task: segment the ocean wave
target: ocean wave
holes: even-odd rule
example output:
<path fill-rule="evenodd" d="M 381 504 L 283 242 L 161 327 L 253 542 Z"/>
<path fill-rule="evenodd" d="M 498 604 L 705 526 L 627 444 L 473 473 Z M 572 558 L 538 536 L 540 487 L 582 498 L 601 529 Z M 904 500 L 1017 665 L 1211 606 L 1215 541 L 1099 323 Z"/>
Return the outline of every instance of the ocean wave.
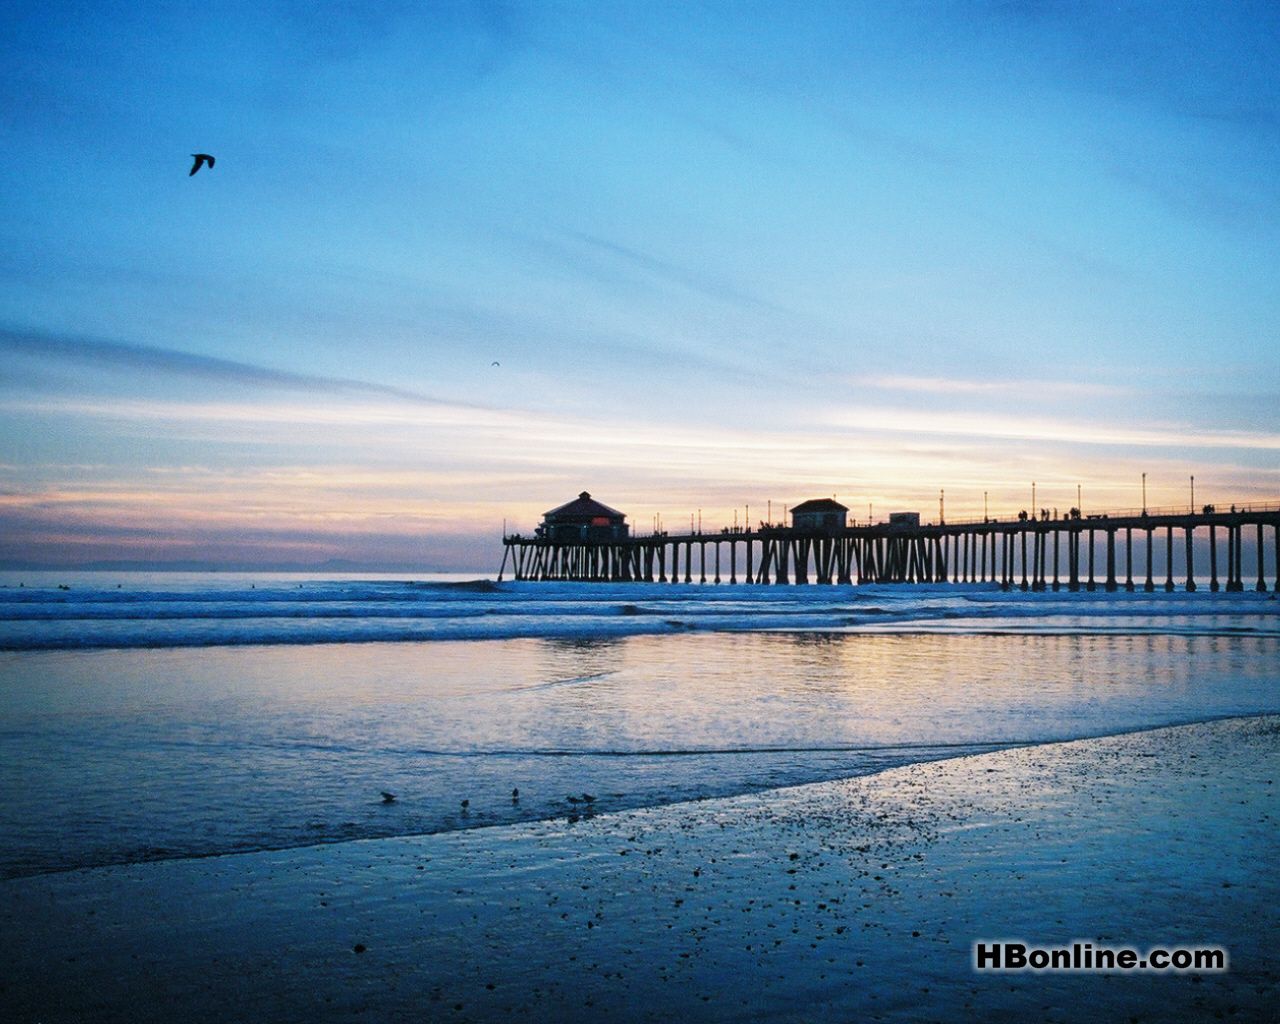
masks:
<path fill-rule="evenodd" d="M 598 638 L 696 631 L 944 632 L 948 633 L 1277 635 L 1280 631 L 1280 600 L 1268 593 L 1063 593 L 1003 592 L 989 585 L 768 587 L 717 585 L 508 583 L 476 580 L 451 582 L 335 581 L 248 586 L 215 582 L 181 588 L 48 587 L 0 590 L 0 651 L 67 649 L 322 644 L 535 638 Z"/>

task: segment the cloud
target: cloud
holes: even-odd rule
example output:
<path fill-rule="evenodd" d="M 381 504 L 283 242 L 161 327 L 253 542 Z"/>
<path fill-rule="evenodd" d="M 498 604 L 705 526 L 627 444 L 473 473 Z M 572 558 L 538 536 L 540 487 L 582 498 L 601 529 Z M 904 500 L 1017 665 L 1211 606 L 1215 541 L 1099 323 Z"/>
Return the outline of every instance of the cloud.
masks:
<path fill-rule="evenodd" d="M 869 407 L 861 410 L 839 409 L 827 413 L 824 422 L 848 430 L 888 433 L 931 434 L 955 438 L 963 436 L 1011 440 L 1053 442 L 1077 445 L 1117 447 L 1147 447 L 1193 449 L 1280 450 L 1280 434 L 1237 430 L 1204 431 L 1188 425 L 1157 425 L 1150 428 L 1135 428 L 1077 420 L 1066 421 L 983 413 L 956 413 Z"/>
<path fill-rule="evenodd" d="M 55 361 L 69 361 L 112 368 L 131 369 L 235 385 L 275 389 L 317 391 L 339 394 L 383 396 L 417 404 L 442 405 L 466 405 L 407 389 L 349 378 L 298 373 L 235 360 L 146 345 L 0 328 L 0 351 Z"/>
<path fill-rule="evenodd" d="M 883 375 L 864 375 L 850 378 L 850 383 L 859 386 L 891 391 L 934 394 L 973 395 L 1005 394 L 1013 396 L 1052 393 L 1079 396 L 1115 396 L 1133 393 L 1131 388 L 1115 385 L 1075 381 L 1001 380 L 975 380 L 950 378 Z"/>
<path fill-rule="evenodd" d="M 693 270 L 628 246 L 588 233 L 568 232 L 569 237 L 595 251 L 645 272 L 650 276 L 725 304 L 756 310 L 785 311 L 764 299 L 741 290 L 713 275 Z"/>

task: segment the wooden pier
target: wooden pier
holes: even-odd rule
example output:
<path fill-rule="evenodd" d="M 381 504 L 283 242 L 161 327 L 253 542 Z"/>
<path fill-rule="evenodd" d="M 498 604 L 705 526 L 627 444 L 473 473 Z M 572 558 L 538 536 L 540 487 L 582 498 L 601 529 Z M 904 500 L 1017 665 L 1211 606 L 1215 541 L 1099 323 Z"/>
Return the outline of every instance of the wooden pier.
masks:
<path fill-rule="evenodd" d="M 1158 510 L 1098 514 L 1082 517 L 902 524 L 853 525 L 829 530 L 801 530 L 783 525 L 680 534 L 661 533 L 597 541 L 571 541 L 516 535 L 505 536 L 501 580 L 510 560 L 516 580 L 756 584 L 958 583 L 995 582 L 1007 590 L 1174 591 L 1176 576 L 1188 592 L 1197 590 L 1196 571 L 1207 568 L 1209 590 L 1242 591 L 1246 588 L 1268 591 L 1268 572 L 1275 590 L 1280 592 L 1280 504 L 1252 504 L 1221 512 L 1208 505 L 1201 512 Z M 1153 576 L 1154 553 L 1162 547 L 1162 581 Z M 1246 541 L 1252 541 L 1251 566 L 1243 557 Z"/>

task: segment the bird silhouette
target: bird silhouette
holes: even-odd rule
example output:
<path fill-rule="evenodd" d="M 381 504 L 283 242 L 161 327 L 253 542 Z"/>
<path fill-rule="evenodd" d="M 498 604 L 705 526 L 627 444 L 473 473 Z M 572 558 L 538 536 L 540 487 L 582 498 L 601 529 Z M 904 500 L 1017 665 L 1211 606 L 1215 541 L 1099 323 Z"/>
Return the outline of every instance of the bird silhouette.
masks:
<path fill-rule="evenodd" d="M 395 794 L 385 790 L 381 791 L 382 803 L 387 804 L 394 803 L 397 799 Z"/>
<path fill-rule="evenodd" d="M 215 159 L 212 155 L 201 153 L 191 154 L 194 159 L 193 166 L 189 172 L 189 176 L 193 176 L 206 163 L 211 170 L 215 164 Z"/>
<path fill-rule="evenodd" d="M 500 366 L 500 362 L 496 361 L 494 361 L 490 364 L 493 366 Z"/>

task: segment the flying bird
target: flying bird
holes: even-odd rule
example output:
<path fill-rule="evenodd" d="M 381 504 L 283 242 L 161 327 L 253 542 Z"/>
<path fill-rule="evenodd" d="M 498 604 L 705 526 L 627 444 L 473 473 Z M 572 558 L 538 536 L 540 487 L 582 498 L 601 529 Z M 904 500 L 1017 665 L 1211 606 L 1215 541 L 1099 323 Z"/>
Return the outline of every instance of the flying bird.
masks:
<path fill-rule="evenodd" d="M 205 163 L 212 169 L 215 164 L 215 159 L 212 155 L 201 153 L 191 154 L 194 159 L 194 163 L 189 173 L 189 177 L 195 175 Z"/>
<path fill-rule="evenodd" d="M 382 802 L 385 804 L 390 804 L 395 802 L 397 798 L 394 793 L 387 791 L 381 791 Z"/>
<path fill-rule="evenodd" d="M 490 364 L 493 366 L 500 366 L 500 362 L 499 362 L 495 360 Z"/>

